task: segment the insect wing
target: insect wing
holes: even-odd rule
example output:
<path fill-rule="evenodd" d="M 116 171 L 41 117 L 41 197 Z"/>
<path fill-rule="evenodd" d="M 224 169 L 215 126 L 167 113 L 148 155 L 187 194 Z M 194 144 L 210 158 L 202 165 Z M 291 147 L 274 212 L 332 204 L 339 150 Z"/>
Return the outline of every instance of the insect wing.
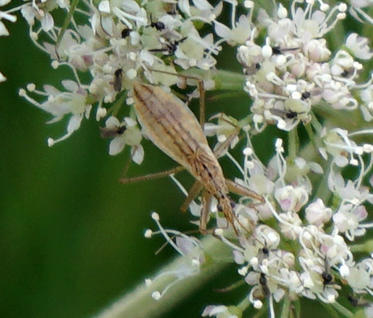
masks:
<path fill-rule="evenodd" d="M 208 161 L 216 161 L 214 154 L 208 145 L 207 140 L 195 116 L 185 104 L 171 94 L 167 93 L 159 87 L 137 83 L 134 83 L 134 89 L 135 107 L 139 121 L 153 143 L 170 157 L 186 168 L 199 180 L 201 175 L 196 175 L 195 168 L 196 162 L 201 158 L 208 158 Z"/>

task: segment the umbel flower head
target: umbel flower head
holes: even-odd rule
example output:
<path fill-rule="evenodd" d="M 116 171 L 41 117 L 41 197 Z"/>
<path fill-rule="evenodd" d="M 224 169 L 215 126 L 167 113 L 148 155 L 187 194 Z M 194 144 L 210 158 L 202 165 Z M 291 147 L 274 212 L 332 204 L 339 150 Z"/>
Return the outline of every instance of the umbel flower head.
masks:
<path fill-rule="evenodd" d="M 243 91 L 247 97 L 240 105 L 241 115 L 235 117 L 230 112 L 213 115 L 204 125 L 205 135 L 216 138 L 215 153 L 217 157 L 226 157 L 238 171 L 233 184 L 243 189 L 228 206 L 233 210 L 231 220 L 221 204 L 223 192 L 211 193 L 216 196 L 207 206 L 206 196 L 187 197 L 194 224 L 208 223 L 209 233 L 229 254 L 224 259 L 235 266 L 242 288 L 242 298 L 233 304 L 206 305 L 202 317 L 241 318 L 249 307 L 263 311 L 267 302 L 269 317 L 275 317 L 279 302 L 283 304 L 282 317 L 292 317 L 291 308 L 304 298 L 324 303 L 348 317 L 352 317 L 351 310 L 342 306 L 340 300 L 344 298 L 370 300 L 373 293 L 373 260 L 369 229 L 373 226 L 369 214 L 373 201 L 371 169 L 373 164 L 370 122 L 373 118 L 373 85 L 368 63 L 373 56 L 370 40 L 355 32 L 336 37 L 336 28 L 353 17 L 360 23 L 371 23 L 372 19 L 368 14 L 369 1 L 340 2 L 335 4 L 312 0 L 293 0 L 288 7 L 274 2 L 270 9 L 261 8 L 252 1 L 161 0 L 147 1 L 127 1 L 111 0 L 74 2 L 45 0 L 27 2 L 2 15 L 10 21 L 9 13 L 19 10 L 28 23 L 31 40 L 51 58 L 53 68 L 68 66 L 72 79 L 61 80 L 62 89 L 46 84 L 41 91 L 33 83 L 20 90 L 20 95 L 52 116 L 50 123 L 67 119 L 67 132 L 57 139 L 48 138 L 49 147 L 70 137 L 93 112 L 102 136 L 110 139 L 109 154 L 117 155 L 127 146 L 131 147 L 131 159 L 140 165 L 144 157 L 143 139 L 150 133 L 140 125 L 132 105 L 135 101 L 132 88 L 135 82 L 145 82 L 162 87 L 170 95 L 175 84 L 182 89 L 200 79 L 205 89 Z M 159 230 L 144 232 L 147 239 L 160 233 L 184 261 L 146 281 L 146 288 L 152 289 L 152 298 L 160 302 L 173 289 L 221 260 L 218 248 L 212 254 L 201 239 L 161 226 L 159 214 L 153 212 L 152 217 Z M 218 57 L 228 45 L 235 49 L 234 57 L 242 72 L 238 74 L 219 70 Z M 70 26 L 57 26 L 53 16 L 56 9 L 67 10 L 71 17 Z M 254 136 L 264 135 L 270 157 L 263 156 Z M 187 99 L 204 96 L 204 89 L 191 89 Z M 206 179 L 217 183 L 207 166 L 203 166 Z M 184 186 L 172 175 L 172 179 L 187 196 Z M 274 135 L 268 132 L 269 125 L 276 129 Z M 334 37 L 341 42 L 337 44 L 327 40 Z M 192 139 L 195 150 L 202 146 Z M 366 317 L 372 312 L 371 307 L 366 307 Z M 168 136 L 178 133 L 164 129 Z M 168 281 L 159 289 L 158 281 Z M 194 136 L 187 129 L 184 134 Z M 0 81 L 6 79 L 0 72 Z"/>

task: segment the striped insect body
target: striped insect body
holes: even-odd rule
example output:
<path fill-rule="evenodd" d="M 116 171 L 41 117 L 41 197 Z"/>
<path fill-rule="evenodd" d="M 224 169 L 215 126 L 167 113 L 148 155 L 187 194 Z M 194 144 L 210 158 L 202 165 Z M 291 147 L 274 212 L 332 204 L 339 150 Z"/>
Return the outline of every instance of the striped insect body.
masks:
<path fill-rule="evenodd" d="M 189 108 L 182 102 L 171 94 L 165 92 L 162 88 L 150 85 L 135 83 L 134 88 L 135 109 L 140 123 L 145 130 L 148 136 L 155 145 L 170 157 L 183 166 L 203 185 L 210 194 L 216 197 L 228 222 L 233 225 L 233 213 L 228 194 L 228 188 L 221 167 L 209 145 L 200 125 L 196 118 Z"/>

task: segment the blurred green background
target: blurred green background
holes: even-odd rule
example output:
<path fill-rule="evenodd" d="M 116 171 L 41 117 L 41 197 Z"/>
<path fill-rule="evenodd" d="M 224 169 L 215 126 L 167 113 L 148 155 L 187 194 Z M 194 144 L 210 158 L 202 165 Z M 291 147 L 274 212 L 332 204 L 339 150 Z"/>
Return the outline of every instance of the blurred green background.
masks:
<path fill-rule="evenodd" d="M 5 83 L 0 84 L 0 131 L 2 137 L 0 163 L 1 188 L 0 211 L 0 317 L 34 317 L 40 318 L 91 317 L 124 293 L 140 283 L 176 254 L 171 248 L 167 248 L 157 255 L 153 254 L 164 243 L 160 237 L 148 240 L 143 237 L 144 229 L 155 226 L 150 217 L 151 210 L 160 213 L 162 224 L 178 230 L 190 230 L 189 217 L 178 211 L 184 197 L 169 178 L 124 186 L 117 183 L 128 156 L 128 150 L 114 158 L 107 154 L 109 141 L 100 138 L 98 126 L 95 120 L 83 121 L 82 128 L 66 141 L 49 148 L 46 141 L 49 136 L 57 138 L 65 133 L 66 121 L 51 125 L 45 124 L 51 117 L 18 97 L 18 89 L 33 81 L 39 89 L 45 83 L 60 87 L 60 78 L 70 77 L 69 71 L 63 68 L 56 71 L 51 68 L 49 58 L 37 50 L 29 40 L 25 23 L 20 18 L 16 25 L 7 24 L 12 36 L 0 39 L 0 69 L 8 79 Z M 225 287 L 237 280 L 236 269 L 232 266 L 162 317 L 198 317 L 206 304 L 237 303 L 247 290 L 243 289 L 225 294 L 217 293 L 215 289 Z M 174 167 L 175 163 L 150 143 L 145 141 L 145 163 L 140 167 L 131 165 L 130 175 L 142 175 Z M 207 106 L 209 114 L 225 109 L 230 114 L 248 110 L 248 101 L 235 98 L 225 105 L 223 101 Z M 264 156 L 272 147 L 266 136 L 256 137 L 257 151 Z M 305 305 L 303 317 L 315 315 L 315 308 Z M 234 175 L 235 170 L 223 160 L 224 169 L 227 175 Z M 226 58 L 221 68 L 231 70 L 233 58 Z M 183 172 L 182 177 L 186 184 L 192 184 L 192 177 Z M 280 135 L 277 130 L 270 128 L 269 133 Z"/>

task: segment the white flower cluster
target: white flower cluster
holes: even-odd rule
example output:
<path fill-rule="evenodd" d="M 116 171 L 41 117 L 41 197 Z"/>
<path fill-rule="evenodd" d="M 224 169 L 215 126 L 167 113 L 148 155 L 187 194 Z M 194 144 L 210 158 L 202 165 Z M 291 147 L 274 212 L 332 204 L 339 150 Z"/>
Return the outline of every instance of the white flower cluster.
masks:
<path fill-rule="evenodd" d="M 44 87 L 43 91 L 37 90 L 34 84 L 28 85 L 27 90 L 21 89 L 19 94 L 35 105 L 51 114 L 54 118 L 49 122 L 55 122 L 69 116 L 66 134 L 58 139 L 49 138 L 47 143 L 51 146 L 69 137 L 80 125 L 83 118 L 88 118 L 94 105 L 97 121 L 107 117 L 103 135 L 112 138 L 109 153 L 115 155 L 122 151 L 125 145 L 132 146 L 132 159 L 141 164 L 143 156 L 140 131 L 136 123 L 135 114 L 122 106 L 125 101 L 129 104 L 133 103 L 131 88 L 135 80 L 147 81 L 167 88 L 177 82 L 179 78 L 161 72 L 176 73 L 176 67 L 181 70 L 196 69 L 207 71 L 215 67 L 216 62 L 214 55 L 218 54 L 221 48 L 214 40 L 212 33 L 205 33 L 201 35 L 199 30 L 203 25 L 212 23 L 222 11 L 223 3 L 213 6 L 205 0 L 193 1 L 193 5 L 186 1 L 165 1 L 159 0 L 138 2 L 134 0 L 122 1 L 100 1 L 96 6 L 91 2 L 83 1 L 76 7 L 72 8 L 68 1 L 45 0 L 28 2 L 17 8 L 29 24 L 31 38 L 38 47 L 50 55 L 53 67 L 68 66 L 72 72 L 75 80 L 62 81 L 63 91 L 49 85 Z M 71 28 L 60 27 L 55 25 L 53 13 L 56 8 L 75 10 L 71 18 Z M 89 80 L 81 80 L 83 73 L 89 73 Z M 46 101 L 37 101 L 45 97 Z"/>
<path fill-rule="evenodd" d="M 236 182 L 251 188 L 265 197 L 266 203 L 259 205 L 247 205 L 247 198 L 241 197 L 234 207 L 238 235 L 219 213 L 216 207 L 211 210 L 217 225 L 213 233 L 232 250 L 233 260 L 238 266 L 238 274 L 242 276 L 249 289 L 247 297 L 254 308 L 260 309 L 267 298 L 274 313 L 273 301 L 280 302 L 285 297 L 294 301 L 301 297 L 320 300 L 326 303 L 333 303 L 337 301 L 340 291 L 348 285 L 354 295 L 373 295 L 373 254 L 356 260 L 351 247 L 351 242 L 366 234 L 367 229 L 373 227 L 373 223 L 363 223 L 368 215 L 365 205 L 373 203 L 373 194 L 365 187 L 361 185 L 364 170 L 353 180 L 347 180 L 338 172 L 333 169 L 329 173 L 328 191 L 331 196 L 316 196 L 309 176 L 323 173 L 321 166 L 314 162 L 306 162 L 298 157 L 292 167 L 283 156 L 282 140 L 276 142 L 276 154 L 266 167 L 260 162 L 252 149 L 245 148 L 243 153 L 245 158 L 241 179 L 237 178 Z M 243 307 L 215 305 L 206 307 L 203 316 L 226 317 L 241 317 Z M 191 208 L 195 216 L 200 216 L 196 211 L 203 209 L 194 201 Z M 331 207 L 326 206 L 324 200 L 329 200 L 332 195 L 335 202 Z M 295 175 L 293 170 L 299 170 Z"/>
<path fill-rule="evenodd" d="M 256 130 L 261 131 L 265 128 L 267 123 L 275 122 L 278 128 L 288 131 L 292 129 L 302 120 L 305 124 L 311 120 L 311 112 L 318 108 L 325 108 L 330 107 L 336 110 L 353 110 L 360 106 L 356 96 L 356 90 L 364 97 L 372 90 L 371 79 L 364 85 L 356 83 L 363 68 L 362 64 L 353 59 L 369 60 L 373 56 L 373 52 L 369 49 L 367 39 L 359 36 L 355 33 L 350 34 L 346 39 L 345 48 L 332 53 L 327 46 L 325 35 L 332 30 L 338 22 L 346 17 L 347 5 L 343 3 L 333 7 L 321 2 L 318 10 L 314 1 L 307 1 L 306 6 L 302 6 L 302 1 L 293 1 L 290 13 L 280 4 L 274 16 L 269 16 L 264 10 L 260 10 L 258 20 L 255 25 L 251 23 L 253 31 L 245 43 L 238 48 L 237 58 L 242 65 L 246 76 L 245 90 L 253 98 L 254 102 L 251 109 L 254 114 L 254 122 Z M 371 120 L 372 105 L 362 105 L 360 107 L 366 120 Z M 264 44 L 258 44 L 260 32 L 263 28 L 267 31 Z"/>
<path fill-rule="evenodd" d="M 252 130 L 245 120 L 240 121 L 223 114 L 214 117 L 218 119 L 218 124 L 209 123 L 204 127 L 207 135 L 217 135 L 219 145 L 223 144 L 235 133 L 237 126 L 246 131 L 247 146 L 242 153 L 243 164 L 238 163 L 229 152 L 225 153 L 243 175 L 234 181 L 265 197 L 265 204 L 248 204 L 249 197 L 241 197 L 234 206 L 236 232 L 220 213 L 217 202 L 212 203 L 211 214 L 216 223 L 214 234 L 232 250 L 234 262 L 239 266 L 238 271 L 249 288 L 247 298 L 254 308 L 260 309 L 266 299 L 270 305 L 270 315 L 274 318 L 274 303 L 287 299 L 294 301 L 302 297 L 319 300 L 325 303 L 336 303 L 340 296 L 347 296 L 340 292 L 348 286 L 354 295 L 350 299 L 364 295 L 373 296 L 373 255 L 355 255 L 352 242 L 367 234 L 367 229 L 373 227 L 373 223 L 363 222 L 368 218 L 367 206 L 373 203 L 373 194 L 365 184 L 371 173 L 373 144 L 367 143 L 360 144 L 354 140 L 359 136 L 372 134 L 373 130 L 369 129 L 350 132 L 342 127 L 320 127 L 311 114 L 323 108 L 346 113 L 360 107 L 364 120 L 371 121 L 372 87 L 371 80 L 364 84 L 358 84 L 357 79 L 364 66 L 353 59 L 368 60 L 373 56 L 366 39 L 353 33 L 348 36 L 342 49 L 333 53 L 328 49 L 325 35 L 332 31 L 338 21 L 346 17 L 347 7 L 344 3 L 332 7 L 320 1 L 318 10 L 314 1 L 308 1 L 304 7 L 299 6 L 304 1 L 293 1 L 290 18 L 284 6 L 279 5 L 273 18 L 261 10 L 258 17 L 260 25 L 251 21 L 253 7 L 249 5 L 249 14 L 239 18 L 237 23 L 233 22 L 231 28 L 216 22 L 216 33 L 227 43 L 238 46 L 237 57 L 246 75 L 245 89 L 253 100 L 251 110 L 254 114 L 252 120 L 255 131 L 263 131 L 267 124 L 275 122 L 278 128 L 288 131 L 296 130 L 298 123 L 311 123 L 318 136 L 313 136 L 319 158 L 318 162 L 309 160 L 297 153 L 297 157 L 285 158 L 282 139 L 276 142 L 276 154 L 267 166 L 260 161 L 252 145 L 249 134 Z M 215 305 L 206 307 L 203 316 L 223 318 L 241 317 L 242 312 L 248 307 Z M 350 179 L 343 175 L 344 167 L 356 167 L 356 178 Z M 193 215 L 199 217 L 203 206 L 193 201 L 190 208 Z M 312 181 L 318 175 L 324 178 L 323 192 L 317 189 Z M 265 44 L 261 46 L 253 41 L 262 36 L 266 30 Z M 231 148 L 237 144 L 239 138 L 235 137 L 230 140 Z M 367 243 L 364 252 L 370 251 Z"/>

